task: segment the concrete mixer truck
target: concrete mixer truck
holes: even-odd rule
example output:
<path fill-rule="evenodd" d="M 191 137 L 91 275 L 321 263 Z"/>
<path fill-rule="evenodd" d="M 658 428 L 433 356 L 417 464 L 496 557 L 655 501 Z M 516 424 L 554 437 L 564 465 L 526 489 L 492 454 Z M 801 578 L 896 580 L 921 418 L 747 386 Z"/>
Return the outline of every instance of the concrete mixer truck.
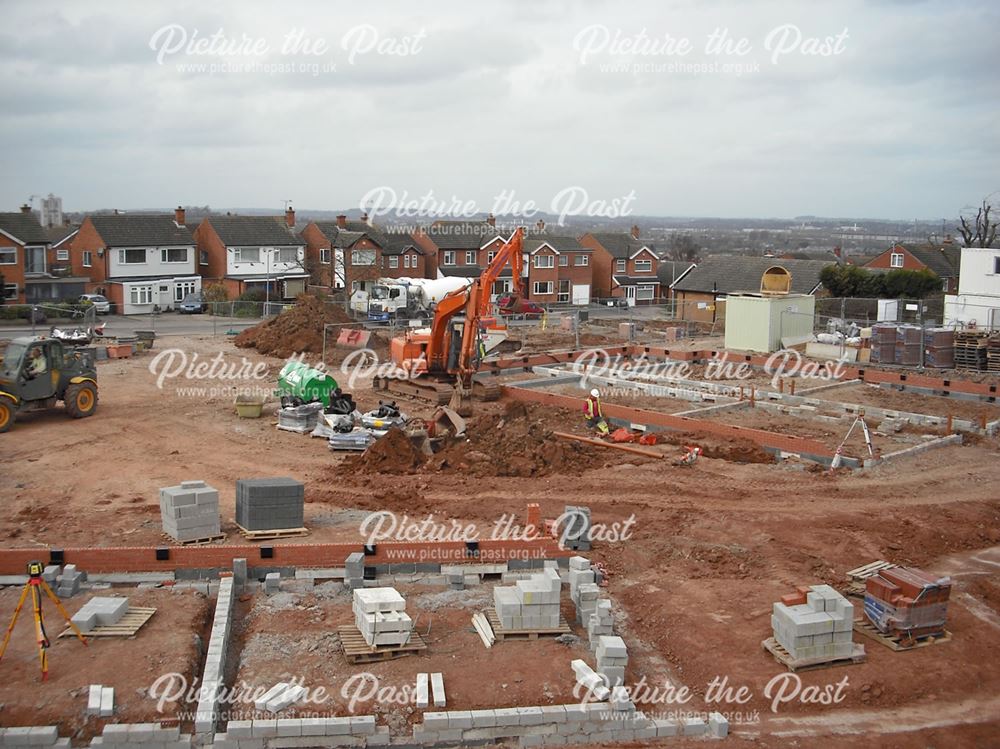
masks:
<path fill-rule="evenodd" d="M 444 277 L 435 279 L 405 278 L 383 279 L 369 286 L 367 316 L 370 321 L 387 322 L 392 319 L 403 320 L 431 320 L 436 306 L 448 293 L 468 286 L 476 279 L 463 277 Z"/>

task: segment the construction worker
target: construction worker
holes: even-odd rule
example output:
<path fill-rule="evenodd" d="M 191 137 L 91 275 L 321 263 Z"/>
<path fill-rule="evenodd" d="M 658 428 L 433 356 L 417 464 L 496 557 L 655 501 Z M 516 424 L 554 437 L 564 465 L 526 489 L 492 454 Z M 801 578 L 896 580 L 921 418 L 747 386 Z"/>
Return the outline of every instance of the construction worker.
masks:
<path fill-rule="evenodd" d="M 585 401 L 583 411 L 588 427 L 598 430 L 605 434 L 608 434 L 608 425 L 604 419 L 599 390 L 595 389 L 591 390 L 589 396 Z"/>
<path fill-rule="evenodd" d="M 28 367 L 28 377 L 32 379 L 45 374 L 47 371 L 47 362 L 40 347 L 35 347 L 32 351 Z"/>

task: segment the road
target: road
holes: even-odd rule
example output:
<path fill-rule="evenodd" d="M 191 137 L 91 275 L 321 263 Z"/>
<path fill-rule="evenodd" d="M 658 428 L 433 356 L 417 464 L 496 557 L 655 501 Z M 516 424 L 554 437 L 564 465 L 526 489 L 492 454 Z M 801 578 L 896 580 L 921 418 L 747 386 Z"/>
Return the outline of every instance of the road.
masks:
<path fill-rule="evenodd" d="M 133 316 L 109 315 L 100 317 L 98 324 L 102 322 L 106 323 L 105 336 L 134 335 L 136 330 L 153 330 L 159 335 L 201 335 L 224 334 L 231 329 L 240 330 L 257 324 L 260 320 L 256 318 L 238 318 L 209 315 L 194 315 L 162 314 L 160 315 L 137 315 Z M 7 338 L 48 333 L 51 323 L 33 326 L 24 323 L 16 324 L 5 320 L 0 326 L 0 337 Z M 76 327 L 74 323 L 59 322 L 55 324 L 59 327 L 71 328 Z"/>

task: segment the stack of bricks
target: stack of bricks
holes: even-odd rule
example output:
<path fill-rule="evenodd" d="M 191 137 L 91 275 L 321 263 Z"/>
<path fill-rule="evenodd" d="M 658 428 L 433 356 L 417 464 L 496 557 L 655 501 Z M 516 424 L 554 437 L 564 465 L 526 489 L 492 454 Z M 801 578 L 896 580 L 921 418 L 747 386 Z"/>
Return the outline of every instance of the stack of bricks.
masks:
<path fill-rule="evenodd" d="M 85 634 L 91 632 L 96 626 L 111 626 L 117 624 L 129 610 L 128 599 L 123 597 L 95 597 L 89 601 L 72 616 L 71 621 Z"/>
<path fill-rule="evenodd" d="M 354 552 L 347 557 L 345 564 L 345 585 L 351 590 L 364 587 L 364 555 L 360 552 Z"/>
<path fill-rule="evenodd" d="M 591 545 L 590 539 L 591 533 L 591 512 L 589 507 L 566 505 L 562 519 L 562 526 L 559 530 L 560 537 L 559 541 L 564 548 L 576 551 L 591 551 Z"/>
<path fill-rule="evenodd" d="M 56 577 L 56 587 L 55 591 L 58 597 L 63 598 L 68 598 L 76 594 L 80 589 L 81 583 L 87 580 L 86 572 L 78 571 L 75 564 L 66 564 L 63 568 L 62 573 Z"/>
<path fill-rule="evenodd" d="M 269 478 L 265 479 L 239 479 L 236 484 L 236 523 L 244 529 L 253 531 L 301 528 L 304 524 L 304 484 L 291 478 Z"/>
<path fill-rule="evenodd" d="M 796 660 L 833 660 L 850 657 L 854 652 L 853 636 L 853 605 L 829 585 L 815 585 L 808 587 L 800 587 L 796 593 L 783 596 L 781 602 L 774 604 L 771 620 L 775 640 Z"/>
<path fill-rule="evenodd" d="M 355 589 L 353 595 L 353 608 L 356 626 L 371 647 L 404 645 L 409 641 L 413 627 L 413 621 L 405 612 L 405 600 L 394 588 L 388 587 Z"/>
<path fill-rule="evenodd" d="M 179 486 L 160 488 L 160 507 L 164 533 L 181 542 L 214 537 L 220 535 L 219 492 L 202 481 L 184 481 Z"/>
<path fill-rule="evenodd" d="M 622 638 L 617 636 L 602 635 L 597 638 L 596 659 L 596 672 L 603 677 L 605 684 L 611 687 L 617 687 L 623 685 L 625 680 L 625 670 L 628 660 L 626 645 Z"/>
<path fill-rule="evenodd" d="M 561 581 L 557 569 L 548 566 L 540 573 L 531 575 L 529 579 L 516 581 L 513 587 L 498 586 L 494 588 L 494 600 L 496 615 L 503 629 L 520 630 L 556 629 L 560 623 L 560 601 Z"/>
<path fill-rule="evenodd" d="M 951 581 L 949 577 L 937 578 L 917 568 L 897 567 L 883 570 L 867 579 L 864 601 L 864 615 L 880 631 L 890 636 L 920 638 L 943 633 L 947 615 L 947 606 L 951 589 Z"/>

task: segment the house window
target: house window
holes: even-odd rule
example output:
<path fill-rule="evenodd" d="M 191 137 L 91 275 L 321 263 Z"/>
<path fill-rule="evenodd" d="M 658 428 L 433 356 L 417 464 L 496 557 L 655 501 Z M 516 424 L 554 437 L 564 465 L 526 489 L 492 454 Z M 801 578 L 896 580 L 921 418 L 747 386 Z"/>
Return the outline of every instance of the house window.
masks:
<path fill-rule="evenodd" d="M 560 280 L 559 284 L 559 288 L 557 296 L 557 302 L 562 303 L 567 303 L 570 301 L 571 287 L 571 282 L 567 279 L 565 280 Z"/>
<path fill-rule="evenodd" d="M 376 266 L 376 254 L 375 250 L 363 250 L 352 250 L 351 257 L 352 266 Z"/>
<path fill-rule="evenodd" d="M 559 267 L 567 267 L 569 264 L 569 257 L 566 255 L 560 255 L 559 260 Z"/>
<path fill-rule="evenodd" d="M 533 293 L 536 295 L 547 295 L 552 294 L 553 283 L 550 281 L 536 281 L 533 285 Z"/>
<path fill-rule="evenodd" d="M 1000 274 L 1000 256 L 994 256 L 994 274 Z"/>
<path fill-rule="evenodd" d="M 18 296 L 18 290 L 19 288 L 17 284 L 5 284 L 3 288 L 3 298 L 8 301 L 17 300 Z"/>
<path fill-rule="evenodd" d="M 92 251 L 83 251 L 82 256 L 82 263 L 83 267 L 92 267 L 93 254 Z"/>
<path fill-rule="evenodd" d="M 297 248 L 279 248 L 276 253 L 277 256 L 275 261 L 282 263 L 294 263 L 298 261 L 298 252 Z"/>
<path fill-rule="evenodd" d="M 655 286 L 648 284 L 641 284 L 636 287 L 636 300 L 650 300 L 654 299 Z"/>
<path fill-rule="evenodd" d="M 395 269 L 399 267 L 399 260 L 398 256 L 392 256 L 388 258 L 388 268 Z"/>
<path fill-rule="evenodd" d="M 488 265 L 493 262 L 496 256 L 496 251 L 489 251 L 487 254 L 487 265 Z"/>
<path fill-rule="evenodd" d="M 188 259 L 188 252 L 187 248 L 165 248 L 161 250 L 161 263 L 186 263 Z"/>
<path fill-rule="evenodd" d="M 56 257 L 57 261 L 69 261 L 70 257 L 70 253 L 68 249 L 57 249 L 56 253 Z"/>
<path fill-rule="evenodd" d="M 901 253 L 891 253 L 890 264 L 892 268 L 902 268 L 904 264 L 904 255 Z"/>
<path fill-rule="evenodd" d="M 477 265 L 477 252 L 473 250 L 465 252 L 465 259 L 466 265 Z"/>
<path fill-rule="evenodd" d="M 209 263 L 209 254 L 207 250 L 200 250 L 200 264 L 206 267 Z"/>
<path fill-rule="evenodd" d="M 639 273 L 644 272 L 652 272 L 652 260 L 634 260 L 634 266 L 635 272 Z"/>
<path fill-rule="evenodd" d="M 589 255 L 580 253 L 576 255 L 575 261 L 575 265 L 583 267 L 589 265 Z"/>
<path fill-rule="evenodd" d="M 536 255 L 533 259 L 534 268 L 554 268 L 554 256 L 550 255 Z"/>
<path fill-rule="evenodd" d="M 320 259 L 321 264 L 330 264 L 331 260 L 331 249 L 327 248 L 321 248 L 319 253 Z"/>
<path fill-rule="evenodd" d="M 174 289 L 174 298 L 177 303 L 182 302 L 188 294 L 194 294 L 196 290 L 196 283 L 193 281 L 185 281 L 183 282 L 176 282 Z"/>
<path fill-rule="evenodd" d="M 235 249 L 235 262 L 240 263 L 251 263 L 260 262 L 260 247 L 240 247 Z"/>
<path fill-rule="evenodd" d="M 152 303 L 152 286 L 132 286 L 130 289 L 130 302 L 134 305 L 147 305 Z"/>
<path fill-rule="evenodd" d="M 17 252 L 16 248 L 10 247 L 0 248 L 0 265 L 13 265 L 17 264 Z"/>
<path fill-rule="evenodd" d="M 443 253 L 443 257 L 442 264 L 444 265 L 451 266 L 455 265 L 455 251 L 446 251 Z"/>
<path fill-rule="evenodd" d="M 130 264 L 145 264 L 147 251 L 144 249 L 120 249 L 118 257 L 118 262 L 123 265 Z"/>
<path fill-rule="evenodd" d="M 616 262 L 616 266 L 615 273 L 626 273 L 626 260 L 622 259 L 618 259 Z"/>

